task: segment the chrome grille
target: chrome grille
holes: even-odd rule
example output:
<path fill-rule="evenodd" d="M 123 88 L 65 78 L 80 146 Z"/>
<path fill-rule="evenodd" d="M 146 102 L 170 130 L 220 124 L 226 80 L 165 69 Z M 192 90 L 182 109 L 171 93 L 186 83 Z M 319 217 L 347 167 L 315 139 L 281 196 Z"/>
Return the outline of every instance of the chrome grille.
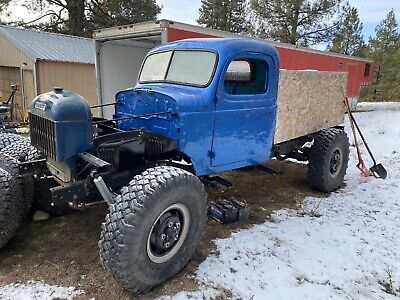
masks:
<path fill-rule="evenodd" d="M 55 123 L 52 121 L 37 115 L 29 113 L 30 131 L 30 136 L 32 145 L 36 147 L 40 151 L 47 156 L 52 157 L 50 158 L 56 159 L 55 131 Z"/>

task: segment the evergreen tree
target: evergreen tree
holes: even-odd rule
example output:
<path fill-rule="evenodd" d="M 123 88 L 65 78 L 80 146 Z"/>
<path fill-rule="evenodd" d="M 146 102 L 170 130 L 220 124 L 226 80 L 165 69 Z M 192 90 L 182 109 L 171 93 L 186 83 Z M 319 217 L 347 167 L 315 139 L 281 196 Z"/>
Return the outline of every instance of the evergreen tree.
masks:
<path fill-rule="evenodd" d="M 362 33 L 363 25 L 360 20 L 358 14 L 357 8 L 352 7 L 347 3 L 346 3 L 341 14 L 340 20 L 337 28 L 334 34 L 332 42 L 328 45 L 327 50 L 338 53 L 349 55 L 361 55 L 365 47 Z"/>
<path fill-rule="evenodd" d="M 227 31 L 235 33 L 241 33 L 246 32 L 248 27 L 248 23 L 246 19 L 247 1 L 245 0 L 201 0 L 201 6 L 199 10 L 199 17 L 197 23 L 211 28 L 216 29 Z"/>
<path fill-rule="evenodd" d="M 337 25 L 335 17 L 340 8 L 340 4 L 343 0 L 251 0 L 251 8 L 256 18 L 253 22 L 255 29 L 259 36 L 271 38 L 271 39 L 296 45 L 300 45 L 307 46 L 330 41 Z"/>
<path fill-rule="evenodd" d="M 114 26 L 155 20 L 157 16 L 161 11 L 161 7 L 157 5 L 155 0 L 92 0 L 90 13 L 93 24 L 95 28 L 98 28 Z"/>
<path fill-rule="evenodd" d="M 400 35 L 394 11 L 393 8 L 381 23 L 378 24 L 375 30 L 375 36 L 369 39 L 368 52 L 368 57 L 375 61 L 375 70 L 376 68 L 374 83 L 373 85 L 364 88 L 362 95 L 364 99 L 368 99 L 381 101 L 396 100 L 400 100 Z"/>
<path fill-rule="evenodd" d="M 399 46 L 400 39 L 400 35 L 398 31 L 398 24 L 396 20 L 396 16 L 393 8 L 387 15 L 385 19 L 380 23 L 377 26 L 375 30 L 375 37 L 369 39 L 369 45 L 371 49 L 371 52 L 377 54 L 378 58 L 382 53 L 387 51 L 391 52 L 396 51 Z"/>

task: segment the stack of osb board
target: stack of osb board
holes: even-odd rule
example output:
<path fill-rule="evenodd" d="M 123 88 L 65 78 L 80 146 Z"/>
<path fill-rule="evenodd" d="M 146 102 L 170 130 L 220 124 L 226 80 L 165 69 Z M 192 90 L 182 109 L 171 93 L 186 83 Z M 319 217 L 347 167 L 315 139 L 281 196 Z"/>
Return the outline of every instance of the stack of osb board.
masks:
<path fill-rule="evenodd" d="M 346 111 L 342 90 L 346 95 L 347 73 L 343 72 L 336 72 L 312 71 L 281 70 L 280 74 L 277 106 L 278 104 L 277 120 L 275 138 L 275 144 L 313 133 L 325 128 L 343 124 L 344 116 Z"/>

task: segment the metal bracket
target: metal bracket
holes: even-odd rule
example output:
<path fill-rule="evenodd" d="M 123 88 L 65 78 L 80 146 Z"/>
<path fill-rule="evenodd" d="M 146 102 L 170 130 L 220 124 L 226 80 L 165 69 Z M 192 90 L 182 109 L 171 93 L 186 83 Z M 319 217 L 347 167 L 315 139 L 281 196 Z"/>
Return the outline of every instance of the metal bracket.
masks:
<path fill-rule="evenodd" d="M 83 153 L 78 154 L 79 157 L 93 166 L 97 168 L 101 168 L 103 167 L 110 166 L 111 164 L 91 154 L 86 152 L 81 152 Z"/>
<path fill-rule="evenodd" d="M 36 174 L 37 175 L 43 174 L 43 170 L 47 170 L 46 159 L 40 159 L 38 160 L 30 161 L 26 162 L 22 162 L 18 163 L 20 176 Z"/>

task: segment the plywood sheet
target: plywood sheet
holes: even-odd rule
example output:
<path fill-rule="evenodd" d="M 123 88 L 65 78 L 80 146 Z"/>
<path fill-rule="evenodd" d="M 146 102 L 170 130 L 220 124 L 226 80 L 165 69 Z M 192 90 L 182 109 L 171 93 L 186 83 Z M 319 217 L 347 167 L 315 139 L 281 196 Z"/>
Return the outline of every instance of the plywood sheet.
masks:
<path fill-rule="evenodd" d="M 345 107 L 342 90 L 346 93 L 347 77 L 347 73 L 343 72 L 304 71 L 286 70 L 281 70 L 280 75 L 278 94 L 278 105 L 277 120 L 275 138 L 275 144 L 294 139 L 309 134 L 316 132 L 322 129 L 332 127 L 343 123 L 345 112 Z"/>

